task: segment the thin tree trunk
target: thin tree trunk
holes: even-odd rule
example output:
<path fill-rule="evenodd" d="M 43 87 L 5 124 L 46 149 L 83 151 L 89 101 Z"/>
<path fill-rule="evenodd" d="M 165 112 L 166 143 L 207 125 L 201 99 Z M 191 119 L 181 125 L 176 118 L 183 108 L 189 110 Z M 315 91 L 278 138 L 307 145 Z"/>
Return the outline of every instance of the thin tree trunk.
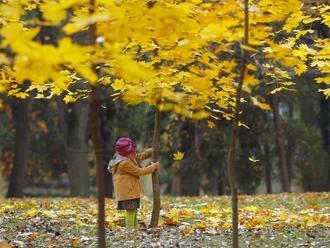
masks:
<path fill-rule="evenodd" d="M 264 145 L 265 159 L 265 177 L 267 193 L 270 194 L 272 194 L 272 169 L 270 149 L 270 148 L 266 141 Z"/>
<path fill-rule="evenodd" d="M 29 99 L 24 100 L 20 99 L 13 99 L 12 108 L 13 117 L 15 130 L 15 136 L 14 159 L 14 163 L 13 167 L 9 181 L 9 188 L 7 193 L 7 197 L 23 197 L 23 190 L 25 182 L 26 176 L 26 171 L 28 159 L 29 147 L 29 141 L 30 129 L 29 125 L 30 101 Z"/>
<path fill-rule="evenodd" d="M 330 154 L 330 102 L 325 96 L 320 94 L 320 127 L 323 140 L 323 145 L 325 150 Z M 324 39 L 329 38 L 330 36 L 330 31 L 328 27 L 323 23 L 320 23 L 318 30 L 319 36 Z M 330 175 L 329 176 L 329 180 L 328 181 L 330 187 Z M 329 172 L 330 173 L 330 169 Z"/>
<path fill-rule="evenodd" d="M 99 96 L 98 87 L 94 86 L 93 85 L 90 97 L 91 125 L 92 130 L 91 135 L 92 140 L 94 147 L 97 169 L 97 188 L 98 210 L 98 248 L 106 248 L 105 233 L 105 193 L 104 172 L 104 168 L 102 152 L 102 143 L 100 118 L 101 104 L 101 100 Z M 94 45 L 96 40 L 96 24 L 89 25 L 89 41 L 90 45 Z M 95 9 L 95 0 L 89 0 L 89 13 L 94 15 Z"/>
<path fill-rule="evenodd" d="M 158 172 L 156 169 L 156 171 L 152 173 L 153 198 L 153 207 L 151 221 L 150 226 L 153 227 L 157 227 L 158 225 L 160 210 L 160 188 L 159 183 Z M 160 111 L 156 108 L 154 122 L 153 144 L 153 152 L 152 161 L 157 163 L 159 150 L 160 136 Z"/>
<path fill-rule="evenodd" d="M 111 105 L 110 103 L 106 104 L 106 108 L 102 110 L 101 117 L 101 131 L 103 144 L 103 148 L 105 152 L 103 153 L 104 167 L 105 197 L 108 198 L 112 198 L 113 196 L 113 187 L 112 176 L 107 169 L 107 166 L 110 159 L 113 154 L 113 153 L 110 152 L 112 151 L 110 142 L 111 140 L 111 133 L 107 128 L 107 123 L 109 120 L 109 116 L 113 115 L 112 114 Z"/>
<path fill-rule="evenodd" d="M 326 99 L 324 95 L 320 95 L 320 125 L 323 142 L 324 149 L 330 154 L 330 100 Z M 321 37 L 325 39 L 330 37 L 330 31 L 324 23 L 321 23 L 318 30 Z M 330 176 L 329 174 L 329 178 L 330 180 Z M 330 169 L 329 172 L 330 174 Z"/>
<path fill-rule="evenodd" d="M 321 95 L 320 102 L 320 127 L 323 140 L 323 145 L 328 154 L 330 154 L 330 100 L 326 99 L 324 95 Z M 328 27 L 323 23 L 320 23 L 320 25 L 318 29 L 319 36 L 322 38 L 329 38 L 330 36 L 330 31 Z M 328 189 L 330 188 L 330 170 L 328 170 L 327 190 Z"/>
<path fill-rule="evenodd" d="M 105 240 L 105 194 L 104 175 L 104 171 L 102 151 L 103 151 L 102 146 L 102 141 L 100 129 L 100 113 L 101 101 L 98 94 L 97 88 L 93 87 L 92 89 L 90 103 L 91 116 L 92 140 L 94 146 L 94 150 L 96 159 L 97 173 L 97 187 L 98 209 L 98 247 L 103 248 L 106 246 Z"/>
<path fill-rule="evenodd" d="M 260 146 L 264 147 L 263 148 L 264 156 L 264 170 L 265 174 L 266 190 L 267 194 L 271 194 L 273 193 L 272 184 L 272 168 L 271 151 L 271 147 L 268 143 L 266 139 L 268 137 L 264 136 L 263 137 L 265 138 L 260 140 Z M 263 120 L 262 120 L 264 124 L 261 129 L 266 133 L 270 131 L 268 127 L 268 123 L 269 123 L 267 119 L 267 115 L 265 112 L 263 115 Z"/>
<path fill-rule="evenodd" d="M 200 141 L 199 124 L 197 120 L 195 122 L 195 150 L 197 158 L 201 161 L 205 160 L 204 159 L 201 154 L 200 147 Z"/>
<path fill-rule="evenodd" d="M 330 101 L 328 100 L 323 96 L 321 96 L 320 103 L 320 126 L 323 142 L 323 146 L 325 150 L 329 155 L 330 153 Z M 328 190 L 330 187 L 330 170 L 328 170 L 328 175 L 327 186 Z"/>
<path fill-rule="evenodd" d="M 291 190 L 288 171 L 286 156 L 286 152 L 284 142 L 283 127 L 282 122 L 279 115 L 278 104 L 278 95 L 274 94 L 273 97 L 273 108 L 275 127 L 276 141 L 278 152 L 279 162 L 279 166 L 282 183 L 282 190 L 285 192 L 290 192 Z"/>
<path fill-rule="evenodd" d="M 242 93 L 242 87 L 244 82 L 244 78 L 248 53 L 243 48 L 242 53 L 242 57 L 241 68 L 240 79 L 236 94 L 236 102 L 234 116 L 234 121 L 231 135 L 231 139 L 228 154 L 228 166 L 229 180 L 231 192 L 232 204 L 232 248 L 238 248 L 238 187 L 236 179 L 236 145 L 238 138 L 239 126 L 238 128 L 239 121 L 240 105 L 240 101 Z M 243 44 L 248 46 L 248 23 L 249 19 L 248 12 L 248 0 L 244 0 L 244 12 L 245 16 L 244 21 L 244 37 Z"/>
<path fill-rule="evenodd" d="M 328 100 L 322 95 L 320 101 L 320 126 L 323 142 L 323 146 L 326 151 L 330 154 L 330 101 Z"/>
<path fill-rule="evenodd" d="M 60 133 L 62 137 L 63 143 L 65 150 L 66 154 L 67 152 L 68 146 L 67 142 L 68 138 L 68 123 L 67 119 L 68 105 L 63 102 L 64 101 L 59 98 L 56 98 L 58 113 L 59 125 Z"/>

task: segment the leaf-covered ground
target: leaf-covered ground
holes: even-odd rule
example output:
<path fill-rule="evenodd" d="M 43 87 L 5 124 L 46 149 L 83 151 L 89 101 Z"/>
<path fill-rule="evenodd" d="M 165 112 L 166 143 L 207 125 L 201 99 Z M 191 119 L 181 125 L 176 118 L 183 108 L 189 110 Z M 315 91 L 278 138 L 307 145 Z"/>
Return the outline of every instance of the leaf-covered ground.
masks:
<path fill-rule="evenodd" d="M 231 219 L 230 198 L 225 196 L 217 197 L 208 197 L 163 197 L 161 214 L 160 227 L 156 229 L 149 229 L 145 227 L 149 223 L 151 210 L 151 202 L 146 198 L 142 200 L 142 206 L 139 212 L 139 230 L 128 232 L 123 226 L 124 211 L 116 211 L 116 203 L 112 200 L 106 200 L 106 228 L 107 246 L 112 247 L 230 247 L 230 235 Z M 249 196 L 240 196 L 240 226 L 239 230 L 241 247 L 329 247 L 330 239 L 330 193 L 308 193 L 302 194 L 293 193 L 284 194 Z M 84 199 L 74 198 L 51 198 L 45 199 L 28 198 L 24 199 L 2 199 L 0 203 L 0 247 L 96 247 L 96 221 L 97 207 L 95 198 Z"/>

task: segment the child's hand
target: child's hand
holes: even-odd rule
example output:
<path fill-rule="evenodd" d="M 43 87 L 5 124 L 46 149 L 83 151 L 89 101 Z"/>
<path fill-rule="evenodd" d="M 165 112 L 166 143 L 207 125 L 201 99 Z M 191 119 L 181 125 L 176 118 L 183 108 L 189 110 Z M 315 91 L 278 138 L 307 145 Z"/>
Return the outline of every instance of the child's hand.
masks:
<path fill-rule="evenodd" d="M 153 149 L 151 148 L 149 148 L 145 150 L 145 152 L 153 154 Z"/>
<path fill-rule="evenodd" d="M 160 163 L 158 162 L 153 163 L 152 161 L 151 166 L 152 166 L 156 169 L 159 169 L 160 167 Z"/>

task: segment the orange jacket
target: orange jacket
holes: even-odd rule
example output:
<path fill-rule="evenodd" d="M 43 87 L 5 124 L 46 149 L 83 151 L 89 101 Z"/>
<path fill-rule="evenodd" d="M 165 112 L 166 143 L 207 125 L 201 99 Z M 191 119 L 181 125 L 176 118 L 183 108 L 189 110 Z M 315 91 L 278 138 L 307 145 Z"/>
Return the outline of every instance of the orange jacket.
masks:
<path fill-rule="evenodd" d="M 140 181 L 139 177 L 143 175 L 149 174 L 155 171 L 155 167 L 151 165 L 143 168 L 138 167 L 138 162 L 146 159 L 152 156 L 152 151 L 153 150 L 149 149 L 140 155 L 137 155 L 137 162 L 127 158 L 125 158 L 116 164 L 113 164 L 107 168 L 113 176 L 114 193 L 117 201 L 127 200 L 139 198 L 143 194 L 143 190 Z"/>

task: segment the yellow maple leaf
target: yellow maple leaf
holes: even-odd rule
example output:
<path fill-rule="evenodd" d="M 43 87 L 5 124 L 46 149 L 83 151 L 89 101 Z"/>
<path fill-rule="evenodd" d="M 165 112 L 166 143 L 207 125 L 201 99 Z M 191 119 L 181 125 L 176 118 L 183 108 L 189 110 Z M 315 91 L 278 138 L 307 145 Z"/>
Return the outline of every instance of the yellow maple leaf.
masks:
<path fill-rule="evenodd" d="M 81 31 L 87 26 L 96 22 L 104 21 L 109 19 L 109 15 L 107 14 L 97 13 L 87 17 L 81 18 L 76 18 L 76 22 L 67 24 L 63 29 L 68 34 L 72 34 Z"/>
<path fill-rule="evenodd" d="M 330 84 L 330 76 L 325 76 L 327 77 L 321 77 L 315 78 L 316 83 L 321 83 Z"/>
<path fill-rule="evenodd" d="M 208 121 L 208 127 L 210 128 L 214 128 L 215 126 L 214 122 L 212 121 Z"/>
<path fill-rule="evenodd" d="M 38 209 L 32 208 L 25 213 L 25 217 L 30 218 L 32 218 L 36 216 L 36 215 L 40 213 L 40 210 Z"/>
<path fill-rule="evenodd" d="M 10 60 L 9 59 L 5 54 L 1 53 L 0 54 L 0 64 L 7 64 L 5 65 L 10 64 Z"/>
<path fill-rule="evenodd" d="M 295 73 L 299 76 L 304 72 L 308 69 L 307 68 L 306 64 L 302 63 L 298 63 L 294 68 Z"/>
<path fill-rule="evenodd" d="M 289 33 L 290 32 L 300 24 L 300 23 L 305 17 L 302 12 L 302 11 L 299 10 L 294 13 L 288 18 L 287 19 L 285 24 L 282 29 Z"/>
<path fill-rule="evenodd" d="M 257 106 L 262 109 L 264 110 L 268 110 L 268 111 L 272 110 L 269 104 L 261 102 L 255 97 L 251 97 L 253 105 Z"/>
<path fill-rule="evenodd" d="M 194 226 L 194 228 L 198 228 L 203 229 L 207 227 L 206 223 L 204 222 L 197 222 Z"/>
<path fill-rule="evenodd" d="M 304 19 L 303 22 L 303 23 L 307 24 L 317 21 L 322 19 L 318 17 L 316 18 L 308 17 Z"/>
<path fill-rule="evenodd" d="M 51 24 L 56 25 L 60 23 L 66 16 L 66 12 L 65 8 L 64 8 L 55 1 L 49 1 L 41 5 L 41 10 L 45 19 L 51 22 Z"/>
<path fill-rule="evenodd" d="M 253 216 L 253 217 L 247 224 L 248 227 L 255 227 L 259 228 L 264 227 L 265 223 L 265 219 L 264 216 L 260 216 L 256 215 L 258 216 Z"/>
<path fill-rule="evenodd" d="M 18 98 L 25 99 L 30 96 L 29 95 L 29 94 L 25 92 L 18 92 L 14 94 L 13 95 Z"/>
<path fill-rule="evenodd" d="M 242 126 L 248 129 L 250 129 L 250 127 L 245 124 L 241 122 L 240 123 L 239 121 L 238 126 Z"/>
<path fill-rule="evenodd" d="M 322 92 L 323 92 L 324 96 L 325 94 L 326 99 L 329 99 L 330 97 L 330 88 L 326 89 L 320 89 L 317 91 Z"/>
<path fill-rule="evenodd" d="M 125 86 L 124 80 L 122 79 L 117 79 L 113 81 L 115 82 L 111 84 L 113 85 L 111 85 L 114 90 L 122 90 Z"/>
<path fill-rule="evenodd" d="M 110 78 L 108 77 L 102 77 L 97 81 L 101 83 L 99 84 L 105 85 L 109 85 L 111 82 Z"/>
<path fill-rule="evenodd" d="M 165 216 L 165 223 L 168 225 L 176 225 L 178 224 L 180 220 L 179 215 L 179 210 L 177 209 L 171 209 Z"/>
<path fill-rule="evenodd" d="M 270 94 L 274 94 L 284 89 L 285 89 L 287 88 L 280 86 L 282 87 L 278 87 L 274 89 L 270 92 Z"/>
<path fill-rule="evenodd" d="M 184 153 L 179 151 L 177 151 L 177 152 L 173 154 L 173 160 L 174 160 L 178 161 L 183 159 L 184 155 Z"/>
<path fill-rule="evenodd" d="M 256 159 L 255 159 L 251 157 L 247 158 L 250 159 L 248 160 L 254 163 L 261 161 Z"/>
<path fill-rule="evenodd" d="M 63 99 L 64 102 L 67 103 L 71 103 L 76 101 L 76 99 L 71 95 L 66 95 Z"/>

